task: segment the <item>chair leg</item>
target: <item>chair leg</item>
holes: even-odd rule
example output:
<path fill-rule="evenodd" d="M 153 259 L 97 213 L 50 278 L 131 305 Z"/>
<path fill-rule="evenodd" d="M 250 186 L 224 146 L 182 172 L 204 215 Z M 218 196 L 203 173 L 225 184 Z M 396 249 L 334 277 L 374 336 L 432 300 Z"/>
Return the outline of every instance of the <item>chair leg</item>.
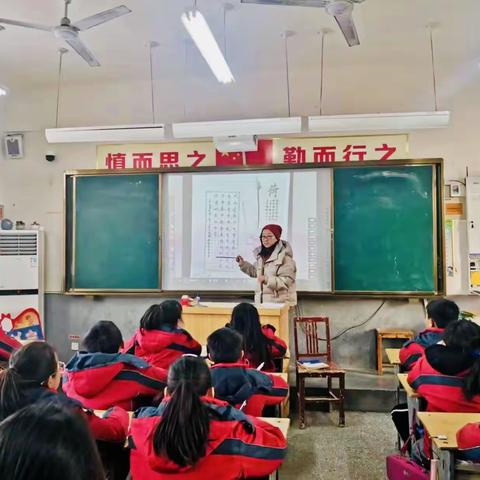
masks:
<path fill-rule="evenodd" d="M 377 374 L 379 375 L 383 375 L 383 369 L 382 340 L 382 336 L 378 334 L 377 335 Z"/>
<path fill-rule="evenodd" d="M 298 389 L 298 393 L 299 415 L 299 428 L 304 430 L 305 426 L 305 380 L 303 376 L 300 376 L 299 380 Z"/>
<path fill-rule="evenodd" d="M 332 394 L 332 378 L 331 376 L 327 376 L 327 382 L 328 396 L 331 396 Z M 327 403 L 328 409 L 329 413 L 331 410 L 330 405 L 332 404 L 329 402 Z"/>
<path fill-rule="evenodd" d="M 339 377 L 339 426 L 344 427 L 345 425 L 345 414 L 344 403 L 345 381 L 345 376 L 346 375 L 342 374 Z"/>

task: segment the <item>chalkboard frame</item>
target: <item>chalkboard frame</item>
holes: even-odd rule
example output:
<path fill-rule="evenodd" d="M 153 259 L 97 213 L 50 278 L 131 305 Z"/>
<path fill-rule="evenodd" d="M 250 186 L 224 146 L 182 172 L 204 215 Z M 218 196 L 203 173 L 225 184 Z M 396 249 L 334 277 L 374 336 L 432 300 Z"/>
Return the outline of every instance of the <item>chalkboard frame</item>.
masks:
<path fill-rule="evenodd" d="M 334 291 L 334 237 L 332 234 L 331 265 L 332 292 L 319 292 L 297 291 L 301 298 L 332 297 L 371 298 L 421 298 L 445 295 L 446 285 L 445 256 L 444 205 L 443 206 L 444 188 L 443 158 L 423 158 L 415 159 L 385 160 L 327 163 L 294 165 L 257 165 L 222 167 L 204 167 L 200 168 L 184 167 L 175 168 L 171 171 L 159 168 L 146 170 L 140 169 L 127 169 L 116 172 L 106 169 L 73 170 L 64 172 L 64 275 L 63 281 L 64 293 L 68 295 L 133 296 L 176 297 L 183 294 L 192 294 L 211 297 L 251 297 L 252 291 L 223 291 L 207 290 L 183 291 L 163 290 L 162 285 L 161 270 L 163 223 L 162 195 L 160 195 L 159 224 L 159 250 L 160 254 L 159 271 L 159 289 L 151 290 L 119 290 L 73 289 L 68 287 L 70 245 L 72 239 L 69 237 L 67 219 L 69 201 L 67 191 L 67 185 L 71 177 L 82 176 L 158 174 L 160 191 L 163 192 L 163 182 L 164 176 L 170 173 L 200 173 L 241 172 L 327 168 L 334 170 L 340 168 L 348 168 L 394 166 L 431 165 L 433 169 L 432 181 L 433 213 L 434 218 L 433 227 L 433 235 L 435 248 L 434 257 L 434 291 Z M 334 217 L 333 191 L 332 187 L 331 221 L 333 226 Z"/>

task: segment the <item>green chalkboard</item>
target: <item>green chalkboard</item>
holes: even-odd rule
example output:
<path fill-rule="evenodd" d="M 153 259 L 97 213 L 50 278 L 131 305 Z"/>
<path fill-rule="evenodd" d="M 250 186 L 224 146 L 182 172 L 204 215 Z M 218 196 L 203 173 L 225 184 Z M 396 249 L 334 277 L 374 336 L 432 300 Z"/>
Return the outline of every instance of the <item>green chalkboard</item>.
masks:
<path fill-rule="evenodd" d="M 154 174 L 136 175 L 117 175 L 79 176 L 67 180 L 67 241 L 71 247 L 67 253 L 67 261 L 70 265 L 68 284 L 69 288 L 75 290 L 89 289 L 110 290 L 159 290 L 159 176 Z"/>
<path fill-rule="evenodd" d="M 434 265 L 436 257 L 435 192 L 434 179 L 435 171 L 433 165 L 417 165 L 415 166 L 340 168 L 334 169 L 334 276 L 335 292 L 433 292 L 438 288 Z"/>

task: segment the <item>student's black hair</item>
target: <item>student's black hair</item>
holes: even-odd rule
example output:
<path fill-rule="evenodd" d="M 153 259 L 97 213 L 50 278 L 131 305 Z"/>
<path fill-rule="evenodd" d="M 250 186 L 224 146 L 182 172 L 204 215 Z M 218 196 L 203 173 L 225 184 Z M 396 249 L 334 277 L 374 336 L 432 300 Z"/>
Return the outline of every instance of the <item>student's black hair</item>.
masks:
<path fill-rule="evenodd" d="M 121 332 L 117 326 L 111 321 L 100 321 L 93 325 L 84 338 L 82 342 L 82 350 L 92 353 L 98 353 L 96 352 L 111 354 L 117 353 L 123 345 L 123 340 Z"/>
<path fill-rule="evenodd" d="M 154 449 L 157 455 L 163 455 L 181 467 L 195 465 L 201 458 L 205 456 L 208 440 L 210 422 L 207 408 L 202 402 L 200 397 L 205 395 L 211 386 L 211 378 L 209 369 L 204 360 L 198 357 L 190 356 L 183 356 L 172 364 L 169 370 L 167 391 L 172 394 L 162 414 L 162 418 L 154 434 L 153 441 Z"/>
<path fill-rule="evenodd" d="M 42 386 L 46 387 L 49 377 L 57 372 L 58 368 L 58 364 L 55 352 L 52 346 L 45 342 L 32 342 L 23 346 L 12 354 L 9 360 L 9 368 L 0 372 L 0 420 L 2 420 L 29 403 L 25 394 L 26 390 Z"/>
<path fill-rule="evenodd" d="M 85 420 L 81 417 L 81 413 L 56 404 L 30 405 L 18 411 L 0 423 L 0 479 L 31 480 L 104 480 L 105 478 L 97 449 Z"/>
<path fill-rule="evenodd" d="M 182 311 L 182 306 L 177 300 L 166 300 L 160 304 L 155 304 L 149 307 L 140 320 L 140 328 L 144 330 L 160 330 L 165 326 L 172 328 L 176 328 L 179 320 L 181 319 Z"/>
<path fill-rule="evenodd" d="M 468 400 L 471 400 L 475 395 L 480 394 L 480 326 L 469 320 L 457 320 L 459 321 L 449 323 L 445 330 L 444 337 L 444 341 L 447 347 L 458 349 L 464 355 L 472 356 L 474 359 L 473 363 L 467 374 L 464 378 L 463 393 Z"/>
<path fill-rule="evenodd" d="M 231 328 L 221 328 L 211 333 L 207 339 L 207 350 L 213 363 L 233 363 L 237 362 L 241 359 L 243 339 L 239 333 Z"/>
<path fill-rule="evenodd" d="M 257 359 L 259 364 L 263 362 L 268 364 L 273 360 L 270 351 L 268 338 L 263 334 L 260 322 L 258 311 L 254 305 L 249 303 L 240 303 L 233 308 L 231 318 L 230 327 L 242 335 L 243 339 L 243 349 L 246 354 L 254 354 Z"/>
<path fill-rule="evenodd" d="M 458 320 L 460 312 L 458 307 L 455 302 L 447 299 L 437 299 L 432 301 L 428 303 L 427 308 L 427 312 L 428 318 L 430 318 L 438 328 L 446 328 L 449 323 Z"/>

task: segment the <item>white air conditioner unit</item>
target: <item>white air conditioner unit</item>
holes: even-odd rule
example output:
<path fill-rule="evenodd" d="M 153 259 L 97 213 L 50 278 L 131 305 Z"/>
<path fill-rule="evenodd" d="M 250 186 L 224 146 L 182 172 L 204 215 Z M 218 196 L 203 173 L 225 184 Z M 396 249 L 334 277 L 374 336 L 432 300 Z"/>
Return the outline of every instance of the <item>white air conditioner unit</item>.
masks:
<path fill-rule="evenodd" d="M 103 143 L 122 143 L 126 142 L 135 143 L 143 143 L 156 142 L 165 138 L 165 124 L 151 124 L 149 125 L 130 125 L 108 126 L 83 127 L 67 128 L 54 128 L 45 130 L 45 134 L 46 138 L 49 143 L 73 143 L 80 142 Z"/>
<path fill-rule="evenodd" d="M 238 135 L 233 135 L 226 137 L 214 137 L 214 143 L 217 150 L 222 153 L 245 152 L 257 151 L 258 147 L 257 144 L 257 140 L 256 136 L 250 135 L 249 136 L 245 135 L 240 136 Z"/>
<path fill-rule="evenodd" d="M 0 328 L 9 332 L 13 329 L 13 335 L 23 341 L 39 338 L 43 338 L 44 314 L 44 235 L 43 230 L 0 230 Z"/>
<path fill-rule="evenodd" d="M 422 129 L 447 127 L 449 125 L 450 115 L 450 111 L 442 111 L 440 112 L 426 112 L 392 113 L 366 114 L 311 116 L 308 117 L 308 128 L 309 132 L 322 134 L 326 133 L 347 132 L 363 133 L 390 132 L 398 132 L 407 133 L 413 130 Z"/>
<path fill-rule="evenodd" d="M 302 130 L 302 121 L 301 117 L 288 117 L 284 118 L 251 119 L 220 121 L 214 121 L 183 123 L 172 124 L 173 136 L 180 139 L 189 138 L 203 138 L 236 136 L 253 135 L 271 135 L 300 133 Z"/>

